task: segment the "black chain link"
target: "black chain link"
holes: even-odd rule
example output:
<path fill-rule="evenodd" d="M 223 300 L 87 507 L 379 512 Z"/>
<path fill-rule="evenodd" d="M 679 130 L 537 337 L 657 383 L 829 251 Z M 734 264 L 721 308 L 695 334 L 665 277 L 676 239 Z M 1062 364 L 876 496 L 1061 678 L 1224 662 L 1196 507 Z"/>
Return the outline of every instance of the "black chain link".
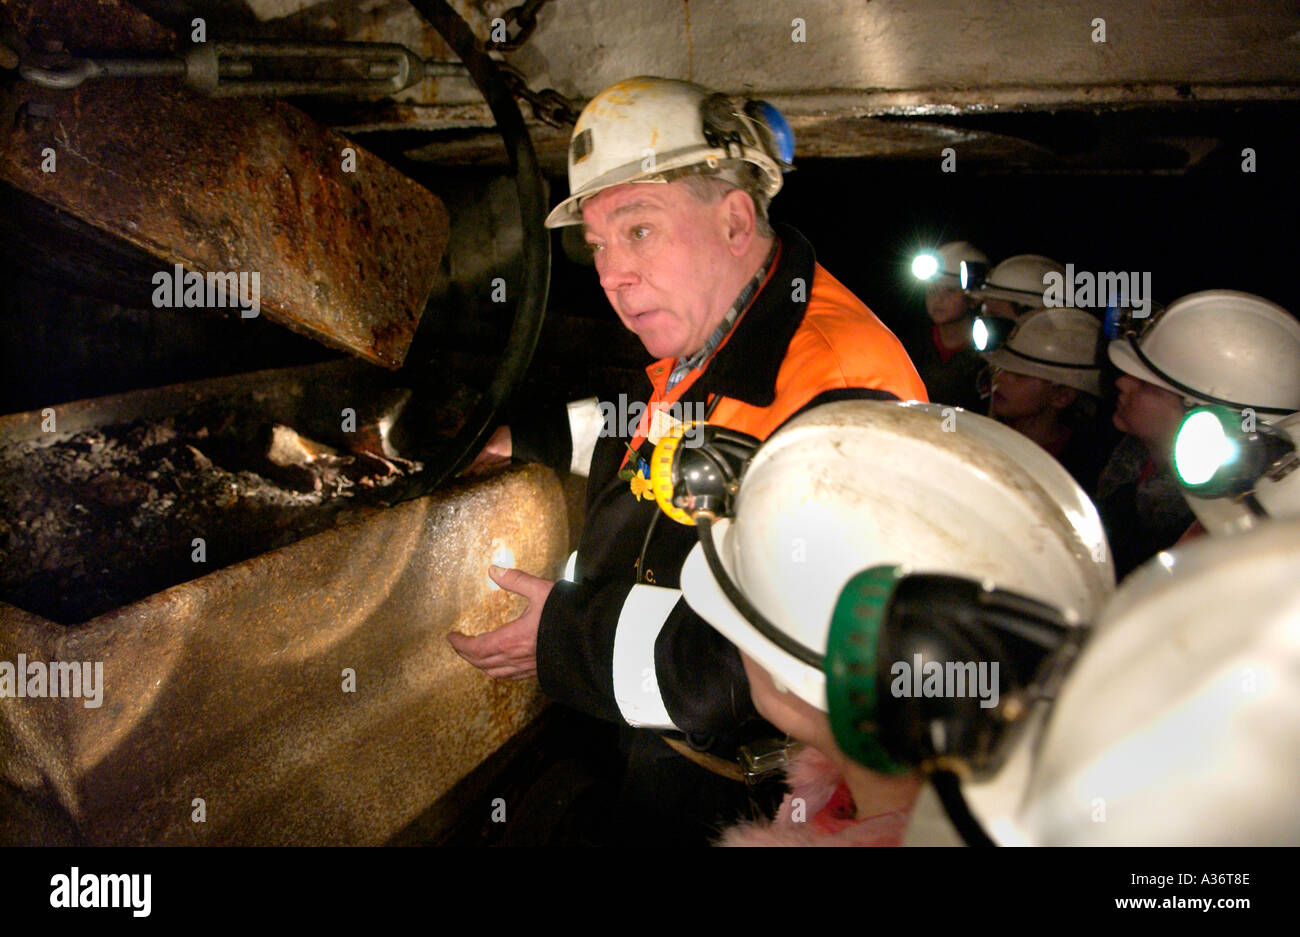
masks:
<path fill-rule="evenodd" d="M 544 89 L 535 93 L 528 86 L 526 77 L 516 69 L 503 63 L 498 63 L 498 67 L 511 94 L 528 102 L 536 118 L 549 125 L 560 128 L 575 124 L 578 114 L 570 101 L 554 89 Z"/>
<path fill-rule="evenodd" d="M 536 17 L 538 11 L 550 0 L 525 0 L 525 2 L 506 11 L 503 18 L 508 28 L 512 22 L 518 25 L 519 31 L 513 38 L 509 38 L 503 42 L 494 43 L 495 50 L 503 52 L 516 51 L 526 43 L 537 26 Z"/>
<path fill-rule="evenodd" d="M 557 91 L 550 88 L 535 92 L 529 88 L 525 76 L 516 69 L 498 61 L 498 66 L 508 87 L 513 95 L 528 102 L 535 117 L 546 124 L 559 128 L 574 124 L 578 115 L 570 101 Z M 537 26 L 537 12 L 551 0 L 526 0 L 522 4 L 512 7 L 502 15 L 507 27 L 513 22 L 520 28 L 514 37 L 501 42 L 490 42 L 487 47 L 492 51 L 509 52 L 519 50 L 527 41 Z"/>

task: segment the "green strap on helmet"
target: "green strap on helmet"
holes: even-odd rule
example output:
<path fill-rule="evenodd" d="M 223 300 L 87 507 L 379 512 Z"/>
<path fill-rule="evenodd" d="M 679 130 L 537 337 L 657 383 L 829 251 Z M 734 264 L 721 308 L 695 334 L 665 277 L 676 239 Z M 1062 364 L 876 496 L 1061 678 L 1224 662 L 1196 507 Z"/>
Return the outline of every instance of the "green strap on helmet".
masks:
<path fill-rule="evenodd" d="M 844 586 L 834 608 L 823 669 L 826 679 L 830 722 L 836 743 L 843 752 L 869 769 L 886 774 L 901 774 L 911 769 L 893 760 L 879 740 L 877 727 L 879 686 L 875 675 L 880 633 L 894 588 L 903 571 L 900 567 L 881 565 L 859 572 Z"/>

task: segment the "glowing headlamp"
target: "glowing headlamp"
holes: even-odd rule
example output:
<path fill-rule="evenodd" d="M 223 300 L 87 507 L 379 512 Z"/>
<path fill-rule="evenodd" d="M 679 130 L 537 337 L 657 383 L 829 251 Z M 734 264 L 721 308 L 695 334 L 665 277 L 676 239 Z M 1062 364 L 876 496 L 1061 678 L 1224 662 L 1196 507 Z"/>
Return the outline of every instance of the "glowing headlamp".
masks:
<path fill-rule="evenodd" d="M 983 288 L 990 266 L 985 263 L 963 260 L 960 265 L 960 284 L 963 291 L 974 292 Z"/>
<path fill-rule="evenodd" d="M 1242 416 L 1236 411 L 1222 406 L 1195 407 L 1185 416 L 1176 435 L 1173 448 L 1173 465 L 1177 479 L 1188 492 L 1198 497 L 1211 498 L 1239 495 L 1253 490 L 1261 478 L 1271 473 L 1296 452 L 1294 443 L 1284 434 L 1265 424 L 1246 430 Z"/>
<path fill-rule="evenodd" d="M 918 279 L 922 281 L 930 281 L 942 270 L 942 263 L 940 258 L 934 251 L 922 251 L 914 257 L 911 266 L 911 272 Z"/>
<path fill-rule="evenodd" d="M 976 317 L 972 326 L 972 342 L 978 352 L 987 353 L 999 347 L 1005 343 L 1015 325 L 1013 321 L 1003 317 L 982 315 Z"/>

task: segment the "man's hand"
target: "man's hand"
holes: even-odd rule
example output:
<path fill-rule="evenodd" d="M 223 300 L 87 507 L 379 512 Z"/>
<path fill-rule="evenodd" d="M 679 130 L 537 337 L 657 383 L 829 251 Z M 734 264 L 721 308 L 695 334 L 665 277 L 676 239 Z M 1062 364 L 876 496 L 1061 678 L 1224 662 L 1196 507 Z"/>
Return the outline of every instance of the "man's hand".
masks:
<path fill-rule="evenodd" d="M 511 432 L 509 426 L 501 426 L 496 429 L 484 447 L 470 464 L 463 470 L 462 475 L 468 476 L 478 474 L 508 464 L 512 456 L 513 449 Z"/>
<path fill-rule="evenodd" d="M 520 680 L 536 676 L 536 647 L 541 611 L 555 583 L 517 570 L 490 566 L 489 575 L 502 589 L 526 597 L 529 606 L 519 618 L 483 635 L 471 637 L 455 632 L 449 634 L 447 638 L 458 655 L 491 677 Z"/>

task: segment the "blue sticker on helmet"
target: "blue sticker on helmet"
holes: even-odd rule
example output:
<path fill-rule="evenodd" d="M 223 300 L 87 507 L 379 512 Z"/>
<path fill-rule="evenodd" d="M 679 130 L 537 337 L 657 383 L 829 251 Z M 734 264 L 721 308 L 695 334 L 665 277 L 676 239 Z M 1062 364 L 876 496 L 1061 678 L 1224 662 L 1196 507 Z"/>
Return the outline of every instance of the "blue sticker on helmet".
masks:
<path fill-rule="evenodd" d="M 1103 324 L 1103 329 L 1104 333 L 1108 338 L 1113 340 L 1117 337 L 1121 315 L 1121 308 L 1117 305 L 1112 305 L 1107 308 L 1105 314 Z"/>
<path fill-rule="evenodd" d="M 792 163 L 795 149 L 794 133 L 788 122 L 780 112 L 768 102 L 760 100 L 754 102 L 754 108 L 771 133 L 776 150 L 776 154 L 782 163 L 788 165 Z"/>

